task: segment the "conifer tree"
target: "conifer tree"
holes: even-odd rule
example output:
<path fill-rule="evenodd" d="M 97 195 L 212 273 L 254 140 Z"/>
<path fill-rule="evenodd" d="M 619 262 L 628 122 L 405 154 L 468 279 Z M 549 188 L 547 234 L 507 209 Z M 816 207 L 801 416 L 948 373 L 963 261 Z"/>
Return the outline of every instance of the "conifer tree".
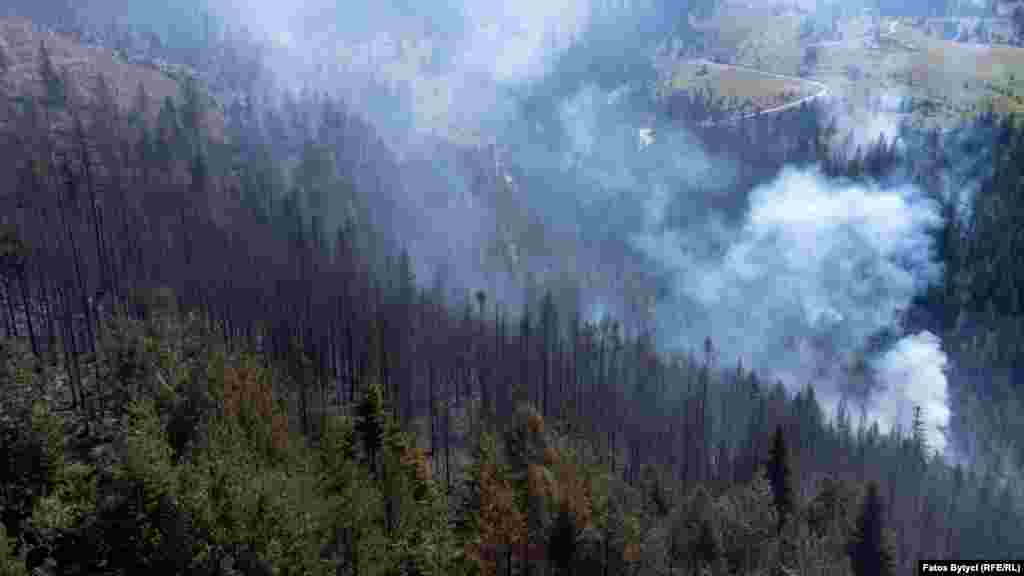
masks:
<path fill-rule="evenodd" d="M 699 562 L 702 567 L 716 567 L 720 561 L 723 553 L 721 540 L 710 515 L 702 515 L 699 521 L 699 525 L 697 539 L 695 545 L 695 551 Z"/>
<path fill-rule="evenodd" d="M 150 97 L 145 88 L 144 83 L 140 82 L 137 86 L 130 118 L 131 122 L 141 129 L 149 123 L 150 107 Z"/>
<path fill-rule="evenodd" d="M 856 532 L 847 550 L 856 576 L 889 576 L 896 573 L 893 550 L 887 539 L 883 524 L 884 511 L 878 484 L 873 482 L 868 484 Z"/>
<path fill-rule="evenodd" d="M 176 157 L 175 155 L 178 135 L 180 131 L 178 123 L 178 112 L 173 100 L 168 96 L 164 101 L 158 114 L 156 126 L 155 157 L 163 167 L 167 167 Z"/>
<path fill-rule="evenodd" d="M 578 547 L 575 522 L 567 505 L 563 502 L 559 507 L 551 528 L 551 532 L 548 543 L 548 554 L 557 571 L 556 574 L 571 574 Z"/>
<path fill-rule="evenodd" d="M 852 427 L 847 403 L 845 397 L 840 399 L 836 410 L 835 419 L 835 428 L 841 446 L 845 446 L 851 441 L 852 435 Z"/>
<path fill-rule="evenodd" d="M 553 297 L 550 291 L 546 291 L 541 303 L 539 345 L 541 349 L 541 395 L 541 412 L 546 416 L 550 416 L 549 397 L 551 363 L 551 352 L 556 335 L 556 312 Z"/>
<path fill-rule="evenodd" d="M 367 462 L 371 470 L 376 470 L 377 456 L 383 444 L 385 428 L 385 409 L 383 389 L 379 383 L 373 381 L 365 390 L 363 398 L 358 407 L 357 416 L 356 430 L 362 443 Z"/>
<path fill-rule="evenodd" d="M 795 509 L 795 500 L 792 482 L 792 471 L 790 465 L 788 452 L 783 431 L 781 425 L 776 428 L 773 436 L 767 465 L 767 475 L 771 486 L 774 499 L 774 503 L 778 513 L 778 527 L 780 531 Z"/>
<path fill-rule="evenodd" d="M 24 559 L 19 557 L 15 554 L 15 543 L 13 538 L 9 538 L 4 524 L 0 522 L 0 575 L 7 576 L 27 576 L 29 572 L 25 565 Z"/>
<path fill-rule="evenodd" d="M 181 128 L 184 141 L 179 144 L 190 155 L 198 154 L 202 149 L 201 137 L 203 133 L 202 124 L 204 113 L 204 107 L 203 98 L 196 80 L 191 78 L 186 78 L 181 87 L 181 93 L 182 105 L 180 110 Z"/>
<path fill-rule="evenodd" d="M 44 101 L 44 105 L 49 109 L 62 107 L 66 102 L 66 88 L 63 80 L 53 64 L 49 51 L 44 41 L 41 41 L 39 51 L 39 72 L 41 81 L 45 92 Z"/>
<path fill-rule="evenodd" d="M 914 406 L 913 413 L 912 433 L 913 445 L 917 455 L 923 462 L 927 457 L 929 448 L 927 444 L 927 440 L 925 436 L 925 428 L 922 411 L 922 406 Z"/>
<path fill-rule="evenodd" d="M 0 41 L 0 76 L 5 75 L 9 69 L 11 64 L 9 56 L 7 52 L 6 43 Z"/>
<path fill-rule="evenodd" d="M 481 575 L 497 575 L 499 552 L 504 552 L 506 566 L 510 568 L 510 553 L 513 548 L 521 545 L 527 540 L 527 519 L 518 506 L 513 485 L 509 480 L 507 467 L 499 462 L 497 441 L 489 434 L 484 432 L 475 448 L 473 460 L 466 470 L 461 510 L 456 525 L 459 532 L 468 540 L 467 555 Z"/>
<path fill-rule="evenodd" d="M 523 390 L 527 395 L 526 399 L 530 398 L 529 394 L 530 388 L 530 369 L 529 365 L 530 359 L 530 341 L 531 325 L 530 302 L 527 300 L 520 324 L 521 360 L 521 365 L 519 383 Z"/>

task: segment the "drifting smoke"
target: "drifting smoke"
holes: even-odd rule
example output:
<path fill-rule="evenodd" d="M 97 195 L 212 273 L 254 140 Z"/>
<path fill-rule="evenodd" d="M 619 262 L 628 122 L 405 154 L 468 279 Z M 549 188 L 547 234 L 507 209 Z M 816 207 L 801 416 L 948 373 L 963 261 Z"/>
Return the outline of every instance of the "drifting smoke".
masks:
<path fill-rule="evenodd" d="M 874 334 L 892 328 L 915 294 L 936 277 L 939 268 L 931 261 L 929 228 L 939 223 L 938 209 L 911 186 L 883 189 L 863 185 L 831 183 L 813 171 L 784 170 L 776 180 L 753 191 L 749 215 L 720 258 L 708 257 L 693 250 L 703 240 L 678 230 L 653 229 L 633 239 L 653 259 L 676 272 L 677 297 L 699 303 L 704 312 L 678 335 L 683 343 L 710 334 L 725 356 L 743 358 L 745 363 L 774 374 L 793 389 L 813 382 L 827 407 L 843 396 L 857 398 L 867 411 L 868 420 L 877 419 L 884 431 L 896 423 L 907 429 L 914 404 L 924 407 L 932 446 L 942 449 L 944 442 L 937 431 L 949 421 L 945 398 L 944 356 L 935 337 L 927 333 L 906 336 L 874 363 L 867 390 L 857 386 L 851 375 L 859 353 Z M 719 225 L 718 236 L 731 234 Z"/>
<path fill-rule="evenodd" d="M 658 333 L 666 346 L 690 346 L 710 335 L 723 358 L 736 358 L 784 381 L 792 390 L 813 382 L 825 405 L 834 407 L 840 397 L 855 398 L 865 411 L 868 421 L 877 420 L 884 431 L 898 425 L 907 431 L 914 406 L 922 406 L 931 446 L 942 452 L 946 443 L 940 432 L 947 424 L 945 358 L 933 334 L 904 335 L 889 351 L 868 351 L 868 341 L 879 332 L 897 330 L 898 318 L 918 292 L 937 279 L 941 269 L 932 260 L 930 231 L 941 222 L 937 204 L 912 185 L 889 186 L 830 181 L 813 169 L 785 168 L 776 179 L 750 192 L 745 217 L 737 224 L 708 207 L 716 195 L 730 189 L 736 168 L 728 159 L 709 155 L 692 136 L 681 130 L 662 130 L 654 137 L 651 130 L 635 127 L 616 105 L 622 96 L 586 86 L 561 105 L 561 119 L 567 137 L 562 166 L 581 169 L 594 185 L 577 190 L 581 204 L 619 200 L 618 232 L 673 278 L 674 293 L 657 304 Z M 896 127 L 885 111 L 861 125 L 895 139 Z M 680 210 L 705 217 L 682 226 L 672 223 L 671 212 Z M 642 206 L 641 225 L 629 227 L 631 206 Z M 855 131 L 850 140 L 868 142 L 872 136 Z M 856 377 L 858 359 L 867 363 L 866 374 Z M 605 312 L 604 302 L 595 312 Z"/>
<path fill-rule="evenodd" d="M 544 76 L 556 56 L 588 25 L 589 0 L 564 0 L 513 2 L 509 0 L 465 0 L 455 3 L 386 2 L 340 3 L 330 0 L 315 0 L 301 3 L 237 2 L 230 0 L 215 9 L 231 11 L 233 18 L 242 17 L 255 29 L 264 31 L 277 44 L 269 62 L 279 80 L 292 89 L 309 88 L 343 96 L 352 108 L 370 118 L 395 151 L 401 153 L 431 136 L 475 140 L 498 131 L 508 116 L 510 103 L 501 87 L 523 83 Z M 400 108 L 376 98 L 375 85 L 382 85 L 403 96 Z"/>
<path fill-rule="evenodd" d="M 876 362 L 876 368 L 886 388 L 873 397 L 873 413 L 878 417 L 881 430 L 887 431 L 897 425 L 907 431 L 906 424 L 911 418 L 913 406 L 920 406 L 928 447 L 944 454 L 947 442 L 943 431 L 949 423 L 949 413 L 945 369 L 947 360 L 940 348 L 939 338 L 929 332 L 922 332 L 902 338 L 892 349 Z"/>
<path fill-rule="evenodd" d="M 856 104 L 849 103 L 845 106 L 833 100 L 828 112 L 830 118 L 834 119 L 837 132 L 836 136 L 841 138 L 847 154 L 853 154 L 858 149 L 864 151 L 881 137 L 888 143 L 899 142 L 899 137 L 903 131 L 901 124 L 906 117 L 907 97 L 890 88 L 887 92 L 877 96 L 868 101 Z"/>
<path fill-rule="evenodd" d="M 550 90 L 551 123 L 523 115 L 511 93 L 536 89 L 557 72 L 557 60 L 596 17 L 588 0 L 501 1 L 467 0 L 457 5 L 422 7 L 384 3 L 339 4 L 324 0 L 301 3 L 248 3 L 234 14 L 278 41 L 270 60 L 285 83 L 339 94 L 371 121 L 408 167 L 405 209 L 419 221 L 409 232 L 416 257 L 429 260 L 449 259 L 450 272 L 463 289 L 487 286 L 499 301 L 514 299 L 513 291 L 500 286 L 520 283 L 502 271 L 483 270 L 481 254 L 493 244 L 492 232 L 508 212 L 486 198 L 474 199 L 456 159 L 429 144 L 435 138 L 501 144 L 509 168 L 502 175 L 517 208 L 544 224 L 548 254 L 527 259 L 525 246 L 512 245 L 508 258 L 543 275 L 552 271 L 587 277 L 613 259 L 594 238 L 616 238 L 634 252 L 620 261 L 637 262 L 671 286 L 653 307 L 662 347 L 690 346 L 710 335 L 724 359 L 742 358 L 745 365 L 778 377 L 793 388 L 814 382 L 826 408 L 842 397 L 855 397 L 882 427 L 908 426 L 913 405 L 923 406 L 932 446 L 941 450 L 945 443 L 938 431 L 946 422 L 944 356 L 931 333 L 897 334 L 898 341 L 887 351 L 868 353 L 868 340 L 881 331 L 892 330 L 913 296 L 940 272 L 931 259 L 930 228 L 940 222 L 938 208 L 911 185 L 886 186 L 831 182 L 813 170 L 789 168 L 739 201 L 729 198 L 738 169 L 729 158 L 708 154 L 691 133 L 655 125 L 630 103 L 639 86 L 571 85 Z M 605 282 L 584 297 L 588 317 L 619 312 L 626 305 Z M 866 137 L 895 136 L 892 116 L 848 124 L 870 129 Z M 366 87 L 376 82 L 405 94 L 398 105 L 373 98 Z M 609 57 L 643 35 L 606 33 Z M 870 366 L 865 378 L 854 377 L 859 362 Z"/>

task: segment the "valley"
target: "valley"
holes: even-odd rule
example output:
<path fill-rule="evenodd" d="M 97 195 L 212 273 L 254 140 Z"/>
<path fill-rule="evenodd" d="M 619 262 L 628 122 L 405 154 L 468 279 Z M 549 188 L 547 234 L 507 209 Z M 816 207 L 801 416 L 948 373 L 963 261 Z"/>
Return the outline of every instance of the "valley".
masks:
<path fill-rule="evenodd" d="M 1024 125 L 1011 121 L 1024 104 L 1024 57 L 1007 2 L 900 1 L 558 0 L 351 3 L 187 0 L 167 6 L 118 0 L 7 0 L 0 19 L 0 575 L 132 574 L 374 576 L 767 576 L 883 576 L 911 574 L 921 558 L 985 561 L 1024 550 L 1024 201 Z"/>

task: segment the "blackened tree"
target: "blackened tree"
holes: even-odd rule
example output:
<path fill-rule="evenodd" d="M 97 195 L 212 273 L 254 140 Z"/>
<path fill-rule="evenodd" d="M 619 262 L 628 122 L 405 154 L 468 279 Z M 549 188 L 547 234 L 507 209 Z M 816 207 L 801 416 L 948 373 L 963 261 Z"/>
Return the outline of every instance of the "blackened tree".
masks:
<path fill-rule="evenodd" d="M 66 87 L 64 82 L 53 63 L 48 49 L 44 41 L 41 41 L 38 54 L 39 62 L 39 72 L 44 90 L 44 97 L 43 101 L 46 108 L 50 109 L 63 107 L 66 102 Z"/>
<path fill-rule="evenodd" d="M 1015 43 L 1019 45 L 1024 37 L 1024 7 L 1018 6 L 1013 12 L 1011 18 L 1015 35 Z"/>
<path fill-rule="evenodd" d="M 4 43 L 0 43 L 0 76 L 4 75 L 8 70 L 11 64 L 10 58 L 5 47 L 6 46 Z"/>
<path fill-rule="evenodd" d="M 782 426 L 778 425 L 774 433 L 767 463 L 767 474 L 773 495 L 774 503 L 778 513 L 778 528 L 780 532 L 782 528 L 793 513 L 795 508 L 795 497 L 789 455 Z"/>
<path fill-rule="evenodd" d="M 856 576 L 889 576 L 895 574 L 894 553 L 885 531 L 883 523 L 884 509 L 877 482 L 869 482 L 858 523 L 856 532 L 848 548 L 848 552 Z"/>

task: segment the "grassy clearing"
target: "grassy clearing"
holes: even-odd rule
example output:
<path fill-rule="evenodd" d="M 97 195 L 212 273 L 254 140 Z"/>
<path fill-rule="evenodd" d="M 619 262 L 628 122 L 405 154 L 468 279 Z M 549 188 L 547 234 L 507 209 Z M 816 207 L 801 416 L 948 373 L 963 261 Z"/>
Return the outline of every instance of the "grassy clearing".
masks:
<path fill-rule="evenodd" d="M 993 95 L 990 85 L 1005 78 L 1008 71 L 1024 64 L 1024 49 L 970 45 L 937 40 L 907 26 L 899 26 L 890 37 L 884 37 L 876 44 L 860 41 L 851 41 L 821 49 L 814 76 L 829 84 L 834 90 L 856 104 L 869 102 L 881 95 L 908 99 L 913 103 L 915 124 L 942 127 L 958 122 L 964 115 Z"/>
<path fill-rule="evenodd" d="M 1011 74 L 1024 75 L 1024 49 L 1005 46 L 988 46 L 965 44 L 943 41 L 931 41 L 925 47 L 925 57 L 929 65 L 942 67 L 950 74 L 967 75 L 979 81 L 996 81 L 1004 79 Z"/>
<path fill-rule="evenodd" d="M 709 57 L 720 56 L 726 61 L 741 65 L 755 67 L 776 73 L 795 74 L 803 54 L 798 41 L 801 16 L 792 14 L 778 14 L 763 6 L 744 7 L 733 5 L 722 6 L 713 17 L 696 23 L 694 27 L 703 32 L 704 38 L 703 54 Z"/>
<path fill-rule="evenodd" d="M 910 86 L 947 99 L 960 106 L 984 106 L 990 104 L 999 112 L 1024 112 L 1024 48 L 1000 45 L 992 46 L 960 43 L 929 38 L 917 31 L 909 31 L 904 34 L 920 43 L 922 50 L 912 58 L 910 69 Z"/>
<path fill-rule="evenodd" d="M 662 97 L 680 91 L 709 91 L 717 97 L 735 100 L 739 102 L 750 101 L 761 107 L 774 106 L 810 95 L 818 91 L 816 87 L 800 80 L 774 77 L 748 70 L 738 69 L 697 61 L 690 61 L 678 64 L 663 87 Z"/>
<path fill-rule="evenodd" d="M 904 22 L 894 25 L 887 20 L 880 23 L 885 34 L 877 43 L 861 39 L 872 29 L 870 19 L 856 19 L 843 23 L 841 33 L 845 41 L 819 48 L 817 66 L 809 72 L 811 78 L 828 84 L 834 94 L 856 109 L 883 97 L 901 97 L 912 101 L 913 123 L 945 128 L 990 103 L 998 111 L 1024 112 L 1024 49 L 1005 45 L 989 46 L 966 44 L 936 39 Z M 710 57 L 718 55 L 735 64 L 781 74 L 796 75 L 803 61 L 804 47 L 799 38 L 801 15 L 775 14 L 764 8 L 745 8 L 729 6 L 701 25 L 706 42 L 704 53 Z M 700 63 L 688 61 L 672 64 L 663 77 L 662 96 L 675 92 L 708 89 L 720 96 L 752 101 L 764 105 L 806 96 L 813 87 L 799 81 L 774 78 L 749 71 L 728 69 L 711 65 L 702 70 Z"/>
<path fill-rule="evenodd" d="M 750 16 L 754 30 L 741 46 L 737 57 L 733 60 L 736 64 L 753 67 L 780 74 L 797 74 L 803 58 L 803 49 L 800 45 L 799 38 L 800 18 L 795 15 L 762 15 Z"/>

